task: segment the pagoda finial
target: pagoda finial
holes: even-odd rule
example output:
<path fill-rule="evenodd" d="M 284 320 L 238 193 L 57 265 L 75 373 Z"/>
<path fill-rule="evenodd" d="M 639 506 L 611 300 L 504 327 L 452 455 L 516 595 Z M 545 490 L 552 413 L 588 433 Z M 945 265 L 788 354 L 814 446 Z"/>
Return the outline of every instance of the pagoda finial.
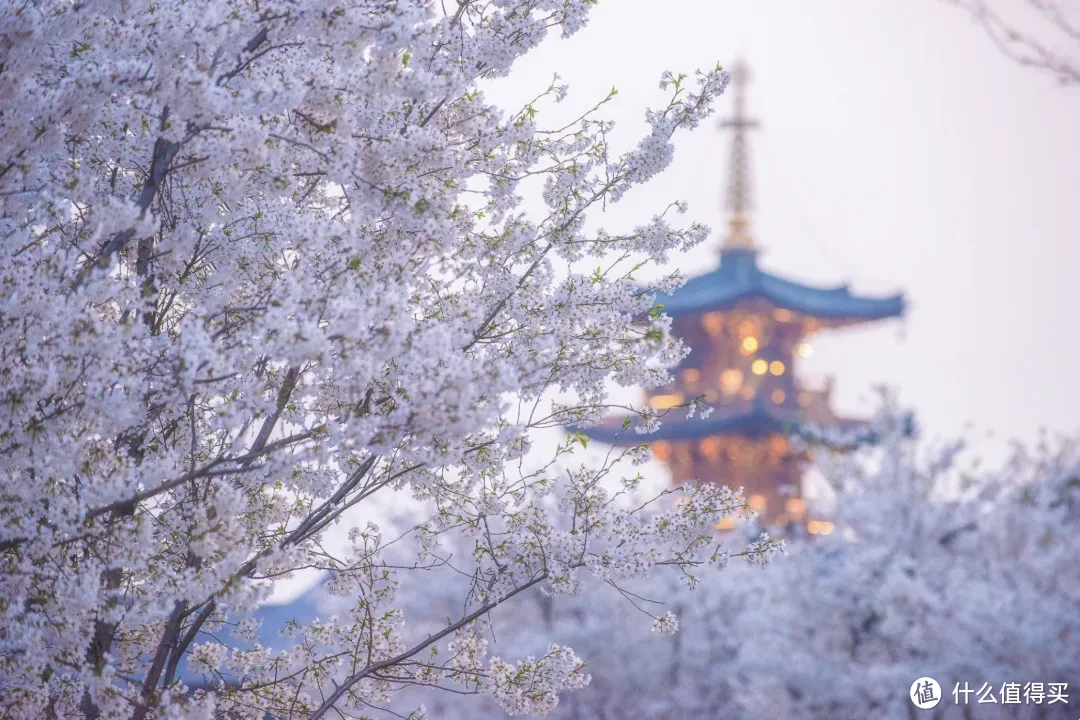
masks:
<path fill-rule="evenodd" d="M 730 160 L 727 209 L 731 212 L 729 223 L 729 233 L 722 246 L 722 251 L 738 249 L 751 251 L 756 249 L 748 230 L 749 222 L 750 195 L 748 157 L 746 136 L 748 130 L 755 129 L 759 126 L 758 121 L 746 117 L 746 88 L 750 80 L 750 70 L 742 58 L 736 60 L 731 72 L 731 81 L 734 91 L 734 116 L 720 122 L 720 127 L 733 129 Z"/>

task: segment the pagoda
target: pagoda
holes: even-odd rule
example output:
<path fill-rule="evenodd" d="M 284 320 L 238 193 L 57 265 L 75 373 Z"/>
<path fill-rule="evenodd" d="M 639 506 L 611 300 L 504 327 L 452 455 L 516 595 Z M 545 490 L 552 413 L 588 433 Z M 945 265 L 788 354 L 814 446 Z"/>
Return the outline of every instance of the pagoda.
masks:
<path fill-rule="evenodd" d="M 792 436 L 808 428 L 856 429 L 866 422 L 837 416 L 831 408 L 831 379 L 821 387 L 811 389 L 797 377 L 798 361 L 812 353 L 807 339 L 818 332 L 901 316 L 905 306 L 903 295 L 867 297 L 852 294 L 846 285 L 832 288 L 811 287 L 764 271 L 758 263 L 758 249 L 750 232 L 747 133 L 759 124 L 746 116 L 747 67 L 740 61 L 732 73 L 735 115 L 720 124 L 732 133 L 727 204 L 730 216 L 717 270 L 693 278 L 671 295 L 656 297 L 672 320 L 672 333 L 686 343 L 692 351 L 673 371 L 674 383 L 649 393 L 648 402 L 657 409 L 671 408 L 702 396 L 714 412 L 706 419 L 663 418 L 660 428 L 650 436 L 655 457 L 668 465 L 675 482 L 716 481 L 732 487 L 743 487 L 751 508 L 758 512 L 759 523 L 769 526 L 804 525 L 812 533 L 830 524 L 807 517 L 801 481 L 810 456 Z M 626 429 L 620 417 L 597 427 L 579 430 L 597 441 L 618 444 L 638 444 L 644 437 Z"/>

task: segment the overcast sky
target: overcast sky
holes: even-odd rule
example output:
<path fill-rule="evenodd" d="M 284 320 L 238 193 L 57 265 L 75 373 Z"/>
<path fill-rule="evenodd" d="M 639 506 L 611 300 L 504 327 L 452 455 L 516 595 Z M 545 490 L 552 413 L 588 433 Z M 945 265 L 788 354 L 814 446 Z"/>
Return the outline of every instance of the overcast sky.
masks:
<path fill-rule="evenodd" d="M 902 402 L 915 408 L 930 437 L 955 436 L 974 423 L 989 458 L 1000 457 L 1009 437 L 1032 441 L 1041 425 L 1058 432 L 1080 431 L 1077 323 L 1080 209 L 1080 89 L 1060 88 L 1053 79 L 1004 59 L 968 16 L 939 0 L 652 0 L 603 0 L 586 29 L 568 41 L 554 39 L 524 59 L 512 77 L 489 90 L 489 98 L 509 106 L 533 94 L 557 71 L 570 86 L 570 97 L 554 111 L 559 118 L 581 110 L 615 85 L 620 93 L 606 111 L 628 145 L 644 131 L 643 108 L 664 101 L 657 83 L 662 70 L 687 71 L 745 57 L 753 71 L 748 110 L 764 124 L 751 140 L 755 212 L 753 226 L 767 269 L 823 286 L 850 281 L 854 291 L 874 294 L 905 290 L 911 307 L 906 320 L 818 337 L 806 372 L 837 375 L 836 404 L 842 412 L 867 414 L 873 407 L 871 388 L 882 381 L 898 389 Z M 728 141 L 712 121 L 679 142 L 675 163 L 653 183 L 632 193 L 600 221 L 614 227 L 642 220 L 672 199 L 688 199 L 691 216 L 722 229 Z M 714 263 L 718 238 L 672 263 L 695 275 Z M 718 105 L 718 118 L 730 113 L 730 96 Z"/>

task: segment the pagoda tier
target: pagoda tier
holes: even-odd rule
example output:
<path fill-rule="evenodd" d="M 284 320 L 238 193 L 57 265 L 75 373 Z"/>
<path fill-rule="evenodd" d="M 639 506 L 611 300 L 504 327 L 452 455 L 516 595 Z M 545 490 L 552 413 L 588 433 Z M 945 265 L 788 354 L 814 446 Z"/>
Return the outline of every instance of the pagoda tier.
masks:
<path fill-rule="evenodd" d="M 904 310 L 904 297 L 899 294 L 880 298 L 852 295 L 847 285 L 828 289 L 804 285 L 763 271 L 757 264 L 757 254 L 754 250 L 731 248 L 722 252 L 720 267 L 715 271 L 690 279 L 672 295 L 659 295 L 656 302 L 664 304 L 664 312 L 671 317 L 733 309 L 756 300 L 815 321 L 817 326 L 836 327 L 900 316 Z"/>
<path fill-rule="evenodd" d="M 831 382 L 814 389 L 797 378 L 797 363 L 813 352 L 806 339 L 818 331 L 901 316 L 905 308 L 904 296 L 866 297 L 852 294 L 846 286 L 827 288 L 809 286 L 766 272 L 759 267 L 757 248 L 749 230 L 749 176 L 746 132 L 759 126 L 745 115 L 745 89 L 749 72 L 740 64 L 733 72 L 735 115 L 721 126 L 733 130 L 728 200 L 729 232 L 721 247 L 719 268 L 691 279 L 673 293 L 655 299 L 672 319 L 671 332 L 692 349 L 673 372 L 673 383 L 650 392 L 647 402 L 657 410 L 677 408 L 700 398 L 714 410 L 708 419 L 687 419 L 679 409 L 670 414 L 655 433 L 640 436 L 624 418 L 613 418 L 597 427 L 574 430 L 601 442 L 624 445 L 652 442 L 655 455 L 669 466 L 676 482 L 713 481 L 744 489 L 750 503 L 766 526 L 807 521 L 800 482 L 809 455 L 792 444 L 792 435 L 820 435 L 809 428 L 852 431 L 865 422 L 836 416 L 831 409 Z M 871 438 L 855 432 L 855 444 Z"/>

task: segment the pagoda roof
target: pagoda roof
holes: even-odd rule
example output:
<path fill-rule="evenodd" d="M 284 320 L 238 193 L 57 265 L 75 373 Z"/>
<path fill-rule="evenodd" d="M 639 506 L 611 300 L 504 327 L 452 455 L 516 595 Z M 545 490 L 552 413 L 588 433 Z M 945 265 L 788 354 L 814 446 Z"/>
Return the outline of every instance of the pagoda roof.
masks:
<path fill-rule="evenodd" d="M 569 427 L 570 432 L 579 432 L 592 439 L 609 444 L 626 446 L 655 441 L 687 441 L 713 436 L 736 436 L 756 439 L 775 434 L 816 435 L 813 428 L 824 427 L 832 430 L 851 431 L 866 427 L 866 421 L 857 419 L 836 418 L 825 424 L 809 422 L 801 409 L 769 405 L 759 399 L 735 405 L 716 407 L 710 417 L 688 419 L 684 416 L 661 420 L 661 425 L 654 433 L 638 434 L 633 427 L 636 423 L 624 428 L 624 418 L 609 418 L 600 425 L 588 428 Z M 857 438 L 856 444 L 873 438 Z"/>
<path fill-rule="evenodd" d="M 766 272 L 758 266 L 755 251 L 751 249 L 731 248 L 721 252 L 721 264 L 716 270 L 693 278 L 670 295 L 658 294 L 656 301 L 663 304 L 664 313 L 672 317 L 733 308 L 743 300 L 764 299 L 776 307 L 823 319 L 854 321 L 868 321 L 900 316 L 905 310 L 905 301 L 902 294 L 883 297 L 871 297 L 852 295 L 847 285 L 831 288 L 823 288 L 804 285 Z"/>

